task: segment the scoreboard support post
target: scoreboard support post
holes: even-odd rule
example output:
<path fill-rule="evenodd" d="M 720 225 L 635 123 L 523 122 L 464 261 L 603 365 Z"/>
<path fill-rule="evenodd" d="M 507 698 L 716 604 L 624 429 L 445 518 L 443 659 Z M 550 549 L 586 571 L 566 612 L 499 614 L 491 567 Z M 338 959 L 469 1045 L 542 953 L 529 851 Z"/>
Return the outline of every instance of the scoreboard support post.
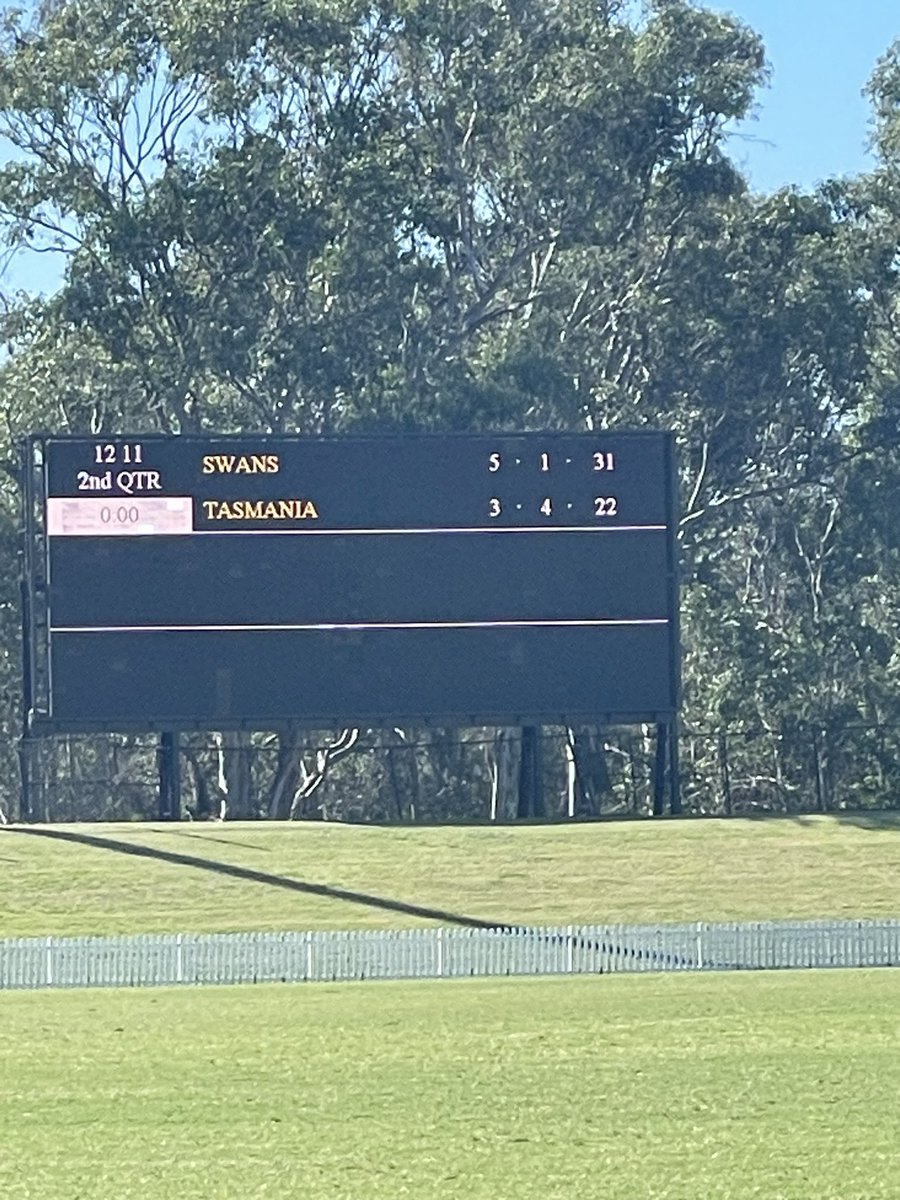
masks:
<path fill-rule="evenodd" d="M 518 806 L 517 814 L 519 818 L 541 818 L 545 816 L 543 777 L 543 729 L 539 726 L 524 726 L 522 730 Z"/>
<path fill-rule="evenodd" d="M 33 785 L 32 778 L 32 760 L 34 752 L 34 741 L 26 735 L 22 735 L 19 740 L 18 749 L 18 758 L 20 773 L 20 790 L 19 819 L 24 822 L 31 822 L 34 818 Z"/>
<path fill-rule="evenodd" d="M 21 726 L 17 749 L 20 774 L 20 795 L 19 816 L 22 821 L 30 822 L 33 818 L 32 773 L 32 749 L 29 726 L 29 716 L 32 708 L 31 685 L 32 674 L 31 657 L 30 607 L 27 583 L 24 570 L 20 579 L 20 607 L 22 630 L 22 657 L 23 679 L 21 701 Z"/>
<path fill-rule="evenodd" d="M 652 809 L 654 817 L 665 814 L 666 800 L 668 793 L 669 811 L 671 815 L 681 815 L 682 811 L 680 779 L 679 729 L 677 719 L 656 724 L 656 740 L 652 788 Z"/>
<path fill-rule="evenodd" d="M 20 469 L 22 505 L 22 523 L 19 546 L 19 581 L 22 646 L 21 729 L 17 748 L 21 789 L 19 811 L 20 819 L 27 822 L 35 820 L 37 802 L 46 820 L 47 806 L 43 791 L 43 775 L 39 767 L 40 732 L 33 725 L 34 712 L 45 704 L 48 691 L 49 630 L 47 620 L 47 547 L 44 517 L 46 502 L 46 478 L 44 473 L 43 438 L 30 436 L 22 442 Z"/>
<path fill-rule="evenodd" d="M 180 821 L 182 806 L 180 768 L 180 736 L 174 732 L 162 732 L 159 741 L 159 820 L 164 821 Z"/>
<path fill-rule="evenodd" d="M 677 717 L 670 722 L 669 733 L 669 799 L 671 815 L 682 815 L 680 768 L 680 749 L 679 726 Z"/>
<path fill-rule="evenodd" d="M 656 724 L 656 741 L 653 777 L 653 790 L 652 811 L 654 816 L 662 816 L 665 811 L 665 796 L 667 776 L 667 768 L 669 761 L 669 724 L 661 722 Z"/>

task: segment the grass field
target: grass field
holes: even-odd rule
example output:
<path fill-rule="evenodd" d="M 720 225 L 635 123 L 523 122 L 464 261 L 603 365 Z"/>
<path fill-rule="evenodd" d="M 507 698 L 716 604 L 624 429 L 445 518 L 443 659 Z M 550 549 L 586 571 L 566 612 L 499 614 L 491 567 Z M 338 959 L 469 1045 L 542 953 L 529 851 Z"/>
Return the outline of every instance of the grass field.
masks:
<path fill-rule="evenodd" d="M 387 828 L 312 824 L 275 825 L 79 826 L 67 830 L 103 839 L 103 845 L 79 845 L 0 827 L 0 936 L 270 929 L 385 927 L 419 925 L 424 918 L 390 906 L 404 903 L 497 922 L 556 923 L 899 915 L 900 814 L 864 816 L 634 822 L 512 827 Z M 122 846 L 203 860 L 192 865 L 124 854 Z M 309 894 L 296 885 L 321 885 L 342 891 L 342 896 Z M 222 872 L 231 869 L 256 873 L 255 878 L 237 878 Z"/>
<path fill-rule="evenodd" d="M 0 1197 L 5 1200 L 396 1200 L 896 1200 L 900 1193 L 900 971 L 826 971 L 225 988 L 0 992 Z M 497 921 L 548 922 L 898 915 L 900 817 L 867 817 L 655 822 L 512 828 L 371 828 L 311 825 L 80 826 L 40 832 L 0 829 L 0 935 L 411 925 L 426 920 L 402 905 Z"/>
<path fill-rule="evenodd" d="M 291 1200 L 394 1200 L 402 1196 L 454 1200 L 876 1200 L 900 1196 L 900 971 L 631 977 L 116 992 L 0 993 L 0 1194 L 7 1200 Z"/>

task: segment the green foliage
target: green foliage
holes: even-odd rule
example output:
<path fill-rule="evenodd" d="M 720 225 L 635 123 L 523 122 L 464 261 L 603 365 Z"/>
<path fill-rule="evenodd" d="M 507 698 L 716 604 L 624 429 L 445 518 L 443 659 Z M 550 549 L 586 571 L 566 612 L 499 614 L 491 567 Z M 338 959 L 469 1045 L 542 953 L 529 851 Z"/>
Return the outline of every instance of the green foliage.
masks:
<path fill-rule="evenodd" d="M 354 423 L 471 426 L 478 406 L 462 394 L 535 349 L 554 358 L 564 386 L 530 409 L 512 396 L 505 424 L 576 423 L 627 348 L 603 343 L 634 287 L 666 252 L 686 195 L 699 206 L 737 186 L 718 149 L 725 122 L 745 112 L 763 68 L 759 41 L 740 25 L 684 5 L 664 5 L 638 30 L 615 12 L 573 0 L 561 5 L 408 3 L 377 10 L 284 9 L 280 4 L 180 8 L 147 0 L 118 21 L 106 0 L 79 0 L 30 27 L 11 17 L 0 73 L 0 125 L 23 156 L 0 173 L 0 204 L 12 238 L 65 247 L 71 261 L 57 310 L 44 316 L 66 341 L 96 340 L 111 363 L 132 362 L 148 409 L 162 428 L 335 428 Z M 572 326 L 596 338 L 608 368 L 590 369 L 583 343 L 563 348 Z M 115 419 L 128 422 L 135 415 L 120 406 Z"/>

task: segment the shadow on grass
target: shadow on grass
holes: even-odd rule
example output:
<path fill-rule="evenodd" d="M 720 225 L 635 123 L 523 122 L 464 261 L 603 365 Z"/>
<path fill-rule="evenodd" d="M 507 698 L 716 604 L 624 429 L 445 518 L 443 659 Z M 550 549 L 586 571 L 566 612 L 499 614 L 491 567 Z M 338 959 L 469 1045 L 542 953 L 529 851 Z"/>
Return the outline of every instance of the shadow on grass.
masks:
<path fill-rule="evenodd" d="M 38 828 L 18 825 L 2 827 L 2 834 L 35 837 L 87 846 L 112 852 L 206 871 L 245 881 L 406 915 L 470 928 L 493 929 L 509 928 L 503 924 L 380 896 L 304 881 L 215 860 L 68 830 Z"/>
<path fill-rule="evenodd" d="M 789 819 L 800 825 L 815 825 L 825 818 L 838 824 L 870 831 L 883 832 L 887 831 L 900 832 L 900 814 L 897 810 L 849 811 L 845 809 L 823 813 L 806 813 L 789 815 Z"/>

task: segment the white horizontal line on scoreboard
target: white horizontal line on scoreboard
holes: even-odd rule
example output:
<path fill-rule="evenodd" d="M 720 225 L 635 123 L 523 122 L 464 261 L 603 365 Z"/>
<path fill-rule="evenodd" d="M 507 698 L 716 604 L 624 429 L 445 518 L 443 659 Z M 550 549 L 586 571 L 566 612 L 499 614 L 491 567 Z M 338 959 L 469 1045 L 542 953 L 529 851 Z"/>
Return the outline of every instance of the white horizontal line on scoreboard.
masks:
<path fill-rule="evenodd" d="M 245 527 L 238 529 L 217 529 L 203 528 L 193 530 L 195 534 L 212 536 L 258 534 L 273 536 L 327 536 L 410 535 L 510 533 L 564 533 L 583 532 L 602 533 L 645 531 L 665 531 L 669 527 L 664 524 L 635 524 L 614 526 L 584 525 L 556 526 L 546 525 L 524 526 L 494 526 L 414 527 L 345 528 L 263 528 Z"/>
<path fill-rule="evenodd" d="M 51 537 L 134 537 L 186 535 L 215 536 L 265 535 L 270 536 L 404 536 L 462 534 L 570 533 L 617 533 L 643 531 L 660 532 L 668 530 L 667 524 L 577 525 L 514 525 L 387 527 L 279 527 L 242 525 L 238 528 L 196 527 L 194 521 L 194 499 L 190 497 L 120 497 L 98 496 L 61 497 L 50 496 L 46 503 L 47 534 Z"/>
<path fill-rule="evenodd" d="M 51 626 L 51 634 L 89 633 L 221 632 L 331 631 L 376 631 L 442 629 L 568 628 L 595 627 L 665 626 L 669 623 L 667 618 L 638 618 L 634 619 L 552 619 L 476 621 L 343 622 L 248 624 L 180 624 L 158 625 L 76 625 Z"/>

